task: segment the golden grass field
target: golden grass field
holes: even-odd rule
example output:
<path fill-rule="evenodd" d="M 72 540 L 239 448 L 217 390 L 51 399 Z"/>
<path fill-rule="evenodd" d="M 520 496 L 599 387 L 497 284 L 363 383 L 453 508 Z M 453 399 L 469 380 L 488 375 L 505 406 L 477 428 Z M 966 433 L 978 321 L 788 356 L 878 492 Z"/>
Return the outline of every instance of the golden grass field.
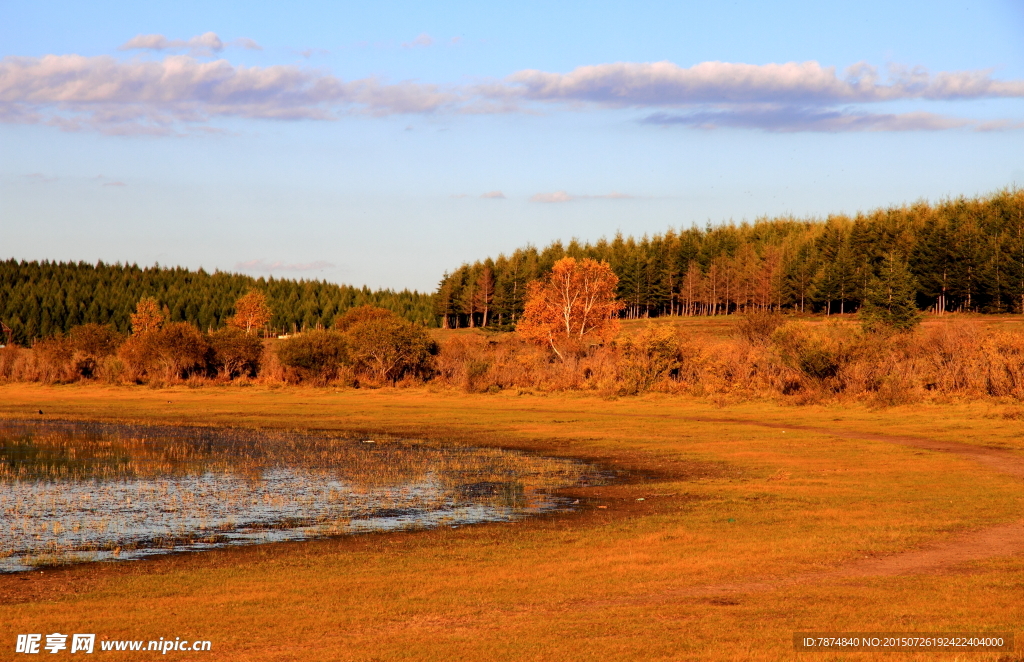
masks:
<path fill-rule="evenodd" d="M 657 395 L 609 400 L 591 395 L 470 395 L 427 388 L 363 390 L 247 387 L 170 388 L 20 385 L 0 386 L 0 416 L 80 419 L 381 432 L 587 458 L 627 472 L 626 483 L 576 489 L 583 511 L 517 523 L 279 544 L 164 557 L 134 563 L 85 565 L 0 577 L 1 656 L 11 653 L 17 632 L 93 632 L 111 639 L 187 638 L 212 640 L 213 652 L 167 654 L 214 660 L 688 660 L 868 659 L 871 653 L 795 653 L 791 636 L 796 631 L 1016 631 L 1016 653 L 902 653 L 883 656 L 907 660 L 1024 660 L 1024 472 L 1024 406 L 990 401 L 873 409 L 861 405 L 789 406 L 757 401 L 716 406 L 704 400 Z M 104 659 L 147 659 L 156 653 L 103 653 Z"/>

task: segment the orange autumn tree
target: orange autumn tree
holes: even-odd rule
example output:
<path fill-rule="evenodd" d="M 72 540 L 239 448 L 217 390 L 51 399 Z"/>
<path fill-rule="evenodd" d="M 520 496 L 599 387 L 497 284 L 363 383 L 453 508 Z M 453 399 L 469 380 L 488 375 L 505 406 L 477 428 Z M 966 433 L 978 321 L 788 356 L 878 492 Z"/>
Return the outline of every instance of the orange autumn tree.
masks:
<path fill-rule="evenodd" d="M 530 282 L 524 312 L 517 326 L 517 332 L 525 339 L 549 345 L 559 357 L 564 358 L 558 347 L 580 350 L 589 341 L 608 342 L 617 332 L 620 324 L 614 315 L 622 307 L 616 299 L 617 278 L 608 263 L 586 258 L 578 260 L 569 256 L 556 262 L 551 272 L 544 279 Z"/>
<path fill-rule="evenodd" d="M 164 319 L 159 302 L 154 297 L 144 297 L 137 304 L 135 312 L 130 315 L 131 325 L 133 333 L 140 334 L 145 334 L 159 329 L 163 323 Z"/>
<path fill-rule="evenodd" d="M 228 319 L 228 325 L 243 330 L 247 335 L 265 326 L 270 320 L 273 314 L 267 302 L 267 297 L 262 291 L 252 290 L 237 300 L 235 304 L 235 315 Z"/>

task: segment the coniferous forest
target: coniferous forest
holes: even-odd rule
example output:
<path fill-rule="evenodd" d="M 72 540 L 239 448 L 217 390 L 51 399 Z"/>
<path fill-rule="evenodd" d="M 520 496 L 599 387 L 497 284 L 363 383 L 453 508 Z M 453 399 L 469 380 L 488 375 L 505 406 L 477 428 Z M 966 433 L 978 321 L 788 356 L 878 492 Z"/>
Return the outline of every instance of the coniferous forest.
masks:
<path fill-rule="evenodd" d="M 1024 312 L 1024 190 L 1004 190 L 985 197 L 953 199 L 934 204 L 924 202 L 851 215 L 832 215 L 824 219 L 772 218 L 676 230 L 638 239 L 620 235 L 593 243 L 555 242 L 540 250 L 532 246 L 462 266 L 444 276 L 435 295 L 435 310 L 442 327 L 511 326 L 522 315 L 528 283 L 549 272 L 561 257 L 592 258 L 608 262 L 619 279 L 617 295 L 623 306 L 620 316 L 630 318 L 672 315 L 714 315 L 755 310 L 784 310 L 828 314 L 858 312 L 889 263 L 899 263 L 908 267 L 919 309 L 940 312 Z"/>
<path fill-rule="evenodd" d="M 194 271 L 180 267 L 166 268 L 157 266 L 144 268 L 133 265 L 19 261 L 11 259 L 0 262 L 0 320 L 12 330 L 13 340 L 19 344 L 29 344 L 35 339 L 68 332 L 71 328 L 89 323 L 110 324 L 123 334 L 130 330 L 130 315 L 142 297 L 154 297 L 163 307 L 168 322 L 187 321 L 204 330 L 221 328 L 233 313 L 236 300 L 250 290 L 263 290 L 274 313 L 269 330 L 282 332 L 331 326 L 336 318 L 352 308 L 367 304 L 388 309 L 411 321 L 431 326 L 436 325 L 430 295 L 413 291 L 374 290 L 313 280 L 268 279 L 221 272 Z"/>
<path fill-rule="evenodd" d="M 249 290 L 265 291 L 274 314 L 269 330 L 279 332 L 330 327 L 336 318 L 355 307 L 368 304 L 392 310 L 408 320 L 429 326 L 513 328 L 523 311 L 529 283 L 548 274 L 556 261 L 566 256 L 607 261 L 618 277 L 619 317 L 634 318 L 673 315 L 716 315 L 762 310 L 833 314 L 859 311 L 888 264 L 906 265 L 918 308 L 935 312 L 1024 313 L 1024 190 L 1004 190 L 985 197 L 920 203 L 822 219 L 781 217 L 682 229 L 639 238 L 620 235 L 590 243 L 557 241 L 541 249 L 532 246 L 462 266 L 443 277 L 434 295 L 412 291 L 372 290 L 322 281 L 264 278 L 175 267 L 20 261 L 0 261 L 0 320 L 12 330 L 15 343 L 25 344 L 89 323 L 110 324 L 123 333 L 129 330 L 129 316 L 139 299 L 150 296 L 159 300 L 169 321 L 187 321 L 204 330 L 221 328 L 232 314 L 235 301 Z"/>

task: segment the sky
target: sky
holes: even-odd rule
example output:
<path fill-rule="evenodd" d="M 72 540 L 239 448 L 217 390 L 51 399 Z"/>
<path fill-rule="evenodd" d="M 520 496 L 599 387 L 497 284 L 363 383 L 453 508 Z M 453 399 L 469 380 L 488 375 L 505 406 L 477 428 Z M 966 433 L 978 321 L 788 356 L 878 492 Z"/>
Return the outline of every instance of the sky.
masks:
<path fill-rule="evenodd" d="M 983 195 L 1024 182 L 1024 1 L 1010 2 L 523 2 L 63 2 L 0 0 L 0 258 L 173 265 L 401 289 L 433 290 L 447 269 L 526 245 L 646 233 L 780 215 L 816 217 L 949 197 Z"/>

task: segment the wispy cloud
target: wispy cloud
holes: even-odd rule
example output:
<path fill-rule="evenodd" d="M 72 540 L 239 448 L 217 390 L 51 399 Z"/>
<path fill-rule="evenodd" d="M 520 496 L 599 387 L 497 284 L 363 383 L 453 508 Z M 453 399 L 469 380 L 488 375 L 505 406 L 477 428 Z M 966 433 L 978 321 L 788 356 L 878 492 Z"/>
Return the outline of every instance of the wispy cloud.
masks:
<path fill-rule="evenodd" d="M 995 120 L 978 123 L 975 130 L 982 132 L 999 131 L 1024 129 L 1024 122 L 1015 120 Z"/>
<path fill-rule="evenodd" d="M 682 125 L 710 129 L 722 127 L 741 128 L 756 128 L 774 132 L 798 132 L 802 131 L 833 132 L 938 131 L 978 124 L 969 120 L 954 118 L 923 112 L 896 114 L 884 114 L 814 108 L 757 106 L 722 109 L 700 110 L 678 114 L 661 112 L 653 114 L 641 121 L 646 124 L 667 125 Z"/>
<path fill-rule="evenodd" d="M 241 37 L 230 42 L 230 44 L 247 50 L 251 50 L 262 51 L 263 49 L 261 45 L 251 38 Z"/>
<path fill-rule="evenodd" d="M 502 191 L 490 191 L 480 195 L 480 198 L 491 199 L 505 199 L 506 197 Z"/>
<path fill-rule="evenodd" d="M 113 181 L 111 182 L 107 182 L 101 185 L 107 187 L 124 187 L 128 185 L 120 181 Z"/>
<path fill-rule="evenodd" d="M 1002 81 L 994 79 L 990 70 L 929 73 L 926 69 L 891 66 L 884 78 L 876 68 L 862 62 L 850 67 L 839 76 L 835 67 L 825 67 L 816 62 L 756 65 L 737 63 L 707 62 L 684 68 L 670 62 L 648 63 L 615 63 L 580 67 L 566 74 L 527 70 L 516 72 L 502 83 L 479 88 L 480 95 L 505 103 L 561 104 L 577 108 L 588 106 L 661 109 L 642 121 L 649 124 L 749 128 L 780 132 L 809 131 L 932 131 L 966 127 L 989 131 L 1019 128 L 1020 122 L 1009 120 L 983 122 L 926 112 L 874 113 L 863 110 L 863 105 L 896 101 L 945 101 L 1024 97 L 1024 81 Z"/>
<path fill-rule="evenodd" d="M 50 176 L 37 172 L 21 175 L 21 178 L 34 182 L 41 183 L 51 183 L 57 181 L 58 178 L 54 176 Z"/>
<path fill-rule="evenodd" d="M 756 65 L 708 61 L 685 68 L 670 62 L 602 64 L 580 67 L 564 74 L 525 69 L 503 79 L 454 86 L 406 81 L 390 83 L 375 77 L 346 81 L 326 72 L 292 65 L 250 67 L 202 58 L 230 47 L 260 48 L 248 38 L 225 42 L 212 31 L 186 40 L 173 40 L 157 34 L 139 35 L 122 45 L 121 50 L 186 51 L 190 54 L 166 54 L 160 61 L 123 60 L 108 56 L 50 55 L 39 57 L 7 57 L 0 60 L 0 123 L 49 124 L 67 130 L 96 130 L 107 133 L 163 135 L 214 129 L 206 125 L 219 116 L 284 120 L 333 120 L 346 115 L 534 113 L 552 109 L 625 108 L 643 111 L 645 124 L 756 129 L 776 132 L 933 131 L 963 128 L 988 131 L 1021 129 L 1020 118 L 977 120 L 924 111 L 890 113 L 868 110 L 873 104 L 896 102 L 921 104 L 1000 98 L 1024 98 L 1024 80 L 996 80 L 988 70 L 931 73 L 922 68 L 889 67 L 884 74 L 862 62 L 842 71 L 813 62 Z M 403 46 L 429 47 L 435 40 L 425 33 Z"/>
<path fill-rule="evenodd" d="M 547 203 L 559 203 L 572 201 L 576 198 L 565 191 L 557 191 L 550 193 L 540 193 L 533 195 L 530 199 L 531 202 Z"/>
<path fill-rule="evenodd" d="M 288 65 L 265 67 L 234 66 L 223 59 L 205 63 L 185 55 L 172 55 L 158 62 L 122 61 L 106 56 L 51 55 L 38 58 L 8 57 L 0 61 L 0 119 L 12 123 L 48 123 L 67 130 L 94 129 L 109 133 L 174 133 L 179 124 L 203 123 L 220 116 L 294 120 L 329 120 L 346 113 L 381 115 L 434 112 L 458 102 L 458 96 L 437 86 L 406 82 L 388 84 L 374 78 L 349 81 Z"/>
<path fill-rule="evenodd" d="M 506 83 L 524 99 L 552 102 L 582 102 L 613 106 L 649 107 L 715 103 L 765 103 L 810 104 L 867 103 L 908 99 L 951 100 L 1024 96 L 1024 81 L 1000 81 L 992 79 L 990 71 L 941 72 L 933 75 L 923 68 L 890 68 L 888 79 L 883 81 L 877 69 L 863 62 L 848 68 L 840 78 L 835 69 L 812 62 L 757 65 L 708 61 L 685 69 L 671 62 L 605 64 L 580 67 L 566 74 L 524 70 L 509 76 Z"/>
<path fill-rule="evenodd" d="M 636 196 L 617 192 L 612 192 L 607 194 L 591 195 L 580 195 L 570 194 L 563 190 L 559 190 L 551 193 L 540 193 L 533 195 L 530 199 L 531 202 L 547 203 L 560 203 L 578 200 L 594 199 L 615 200 L 634 199 Z"/>
<path fill-rule="evenodd" d="M 268 262 L 262 258 L 236 263 L 234 267 L 238 271 L 267 273 L 284 271 L 293 272 L 297 272 L 316 271 L 335 267 L 335 264 L 325 261 L 316 261 L 308 263 L 286 263 L 282 261 L 276 261 Z"/>
<path fill-rule="evenodd" d="M 292 51 L 306 59 L 309 59 L 314 56 L 322 56 L 331 54 L 329 50 L 318 48 L 306 48 L 306 49 L 296 51 Z"/>
<path fill-rule="evenodd" d="M 422 33 L 409 42 L 403 42 L 402 45 L 405 48 L 413 48 L 428 47 L 434 45 L 434 40 L 428 33 Z"/>
<path fill-rule="evenodd" d="M 163 35 L 157 34 L 138 35 L 119 47 L 121 51 L 138 50 L 167 51 L 187 51 L 194 56 L 206 56 L 223 51 L 226 46 L 234 46 L 249 50 L 262 50 L 261 46 L 251 38 L 238 38 L 226 45 L 215 32 L 208 32 L 186 40 L 180 39 L 169 39 Z"/>

